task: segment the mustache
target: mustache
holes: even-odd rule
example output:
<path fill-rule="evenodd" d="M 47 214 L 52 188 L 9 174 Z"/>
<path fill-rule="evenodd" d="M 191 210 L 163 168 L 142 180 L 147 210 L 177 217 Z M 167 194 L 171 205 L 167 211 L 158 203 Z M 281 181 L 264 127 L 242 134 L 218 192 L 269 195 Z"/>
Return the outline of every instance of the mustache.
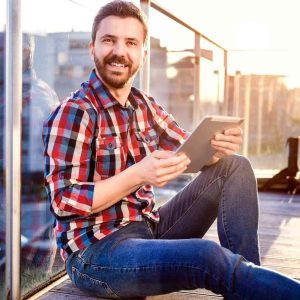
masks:
<path fill-rule="evenodd" d="M 104 59 L 104 63 L 108 64 L 113 63 L 124 64 L 126 66 L 131 67 L 131 62 L 127 60 L 123 57 L 121 56 L 113 55 L 109 57 Z"/>

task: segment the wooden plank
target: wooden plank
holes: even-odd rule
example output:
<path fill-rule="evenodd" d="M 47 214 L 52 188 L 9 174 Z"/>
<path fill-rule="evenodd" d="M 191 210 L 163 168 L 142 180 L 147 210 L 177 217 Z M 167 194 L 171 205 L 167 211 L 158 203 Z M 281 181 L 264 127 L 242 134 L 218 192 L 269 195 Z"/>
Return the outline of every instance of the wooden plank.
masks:
<path fill-rule="evenodd" d="M 145 299 L 150 300 L 195 300 L 212 300 L 214 299 L 219 300 L 224 298 L 222 297 L 217 295 L 207 294 L 202 294 L 187 292 L 175 292 L 177 293 L 172 293 L 164 295 L 156 296 L 150 296 Z"/>
<path fill-rule="evenodd" d="M 173 293 L 164 295 L 156 296 L 150 296 L 145 299 L 149 300 L 202 300 L 219 300 L 224 298 L 216 295 L 195 294 L 178 292 L 177 293 Z M 54 300 L 52 299 L 59 300 L 80 300 L 84 299 L 91 300 L 95 299 L 100 300 L 105 300 L 107 299 L 97 297 L 93 297 L 85 295 L 67 294 L 59 293 L 50 291 L 48 294 L 39 298 L 41 300 Z"/>
<path fill-rule="evenodd" d="M 59 293 L 57 292 L 49 291 L 47 294 L 40 297 L 39 300 L 54 300 L 52 299 L 59 300 L 67 300 L 65 299 L 72 300 L 80 300 L 84 299 L 91 300 L 96 299 L 101 300 L 105 300 L 107 299 L 96 297 L 91 297 L 87 295 L 81 294 L 83 295 L 71 294 Z"/>
<path fill-rule="evenodd" d="M 61 293 L 70 294 L 76 294 L 80 296 L 81 295 L 87 295 L 88 293 L 79 289 L 72 283 L 70 279 L 67 279 L 67 280 L 59 285 L 52 289 L 52 291 L 56 291 Z"/>
<path fill-rule="evenodd" d="M 261 258 L 263 264 L 276 265 L 280 265 L 292 268 L 300 268 L 300 263 L 299 259 L 290 258 L 284 257 L 278 257 L 266 255 Z"/>

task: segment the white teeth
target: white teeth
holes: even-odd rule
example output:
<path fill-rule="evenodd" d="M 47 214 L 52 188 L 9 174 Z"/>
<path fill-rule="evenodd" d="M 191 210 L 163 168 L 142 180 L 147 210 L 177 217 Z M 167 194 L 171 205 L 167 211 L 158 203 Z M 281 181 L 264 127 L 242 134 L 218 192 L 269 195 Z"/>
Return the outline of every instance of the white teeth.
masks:
<path fill-rule="evenodd" d="M 112 66 L 121 67 L 125 67 L 125 65 L 124 64 L 112 63 L 111 64 Z"/>

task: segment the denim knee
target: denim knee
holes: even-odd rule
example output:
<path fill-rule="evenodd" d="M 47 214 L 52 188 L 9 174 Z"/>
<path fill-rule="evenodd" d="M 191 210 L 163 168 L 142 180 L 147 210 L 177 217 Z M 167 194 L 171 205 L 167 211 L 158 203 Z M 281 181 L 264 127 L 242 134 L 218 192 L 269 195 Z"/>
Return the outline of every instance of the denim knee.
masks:
<path fill-rule="evenodd" d="M 224 162 L 226 164 L 234 166 L 239 166 L 244 168 L 248 168 L 252 169 L 251 163 L 250 163 L 249 159 L 244 156 L 238 155 L 237 154 L 233 155 L 227 156 L 221 159 L 220 162 Z"/>
<path fill-rule="evenodd" d="M 205 256 L 205 272 L 202 274 L 210 276 L 209 285 L 205 285 L 204 287 L 211 290 L 215 293 L 219 294 L 225 291 L 227 292 L 231 290 L 233 284 L 237 269 L 242 261 L 246 261 L 245 260 L 242 255 L 236 254 L 214 242 L 206 240 L 205 243 L 205 249 L 204 253 L 202 247 L 201 255 Z M 203 277 L 202 281 L 207 283 L 209 281 Z M 201 261 L 201 259 L 198 260 Z"/>
<path fill-rule="evenodd" d="M 221 272 L 226 271 L 228 266 L 228 265 L 235 264 L 235 260 L 239 260 L 240 255 L 235 254 L 229 250 L 221 246 L 217 243 L 213 241 L 207 240 L 205 240 L 205 247 L 203 247 L 205 250 L 204 254 L 202 249 L 201 255 L 205 254 L 206 260 L 208 266 L 214 266 Z M 222 270 L 222 267 L 226 267 L 224 268 Z"/>

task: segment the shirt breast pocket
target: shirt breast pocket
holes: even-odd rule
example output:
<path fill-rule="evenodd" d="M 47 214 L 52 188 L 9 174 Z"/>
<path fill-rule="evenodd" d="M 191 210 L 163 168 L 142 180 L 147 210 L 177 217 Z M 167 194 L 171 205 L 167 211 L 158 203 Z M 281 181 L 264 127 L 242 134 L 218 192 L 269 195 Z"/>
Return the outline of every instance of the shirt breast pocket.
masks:
<path fill-rule="evenodd" d="M 110 177 L 119 173 L 125 169 L 125 163 L 126 165 L 124 149 L 122 144 L 122 140 L 117 136 L 101 136 L 97 138 L 96 149 L 96 174 L 102 178 L 106 178 Z"/>
<path fill-rule="evenodd" d="M 139 144 L 140 152 L 144 154 L 145 155 L 142 156 L 147 155 L 154 151 L 158 149 L 159 143 L 159 137 L 155 129 L 149 128 L 151 129 L 147 129 L 144 131 L 137 131 L 135 132 L 137 140 L 138 140 Z"/>

